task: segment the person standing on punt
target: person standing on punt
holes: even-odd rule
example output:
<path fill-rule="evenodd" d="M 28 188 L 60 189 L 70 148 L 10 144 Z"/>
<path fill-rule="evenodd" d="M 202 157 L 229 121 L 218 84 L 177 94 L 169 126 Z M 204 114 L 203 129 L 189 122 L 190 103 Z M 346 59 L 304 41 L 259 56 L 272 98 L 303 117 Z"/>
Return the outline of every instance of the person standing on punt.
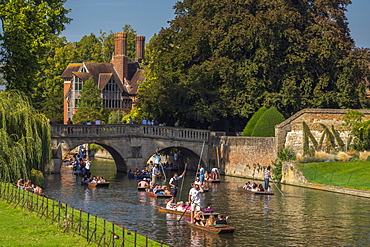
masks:
<path fill-rule="evenodd" d="M 264 189 L 267 190 L 268 190 L 269 185 L 269 181 L 271 177 L 270 166 L 268 166 L 266 170 L 264 172 Z"/>
<path fill-rule="evenodd" d="M 200 192 L 204 192 L 203 191 L 200 187 L 199 184 L 195 184 L 194 183 L 193 188 L 190 189 L 188 197 L 188 202 L 191 206 L 191 223 L 194 223 L 194 212 L 196 211 L 200 211 L 201 209 L 200 202 L 201 204 Z"/>
<path fill-rule="evenodd" d="M 176 199 L 178 188 L 179 179 L 183 178 L 184 175 L 186 171 L 184 170 L 182 174 L 179 177 L 177 173 L 175 173 L 171 179 L 170 178 L 169 184 L 171 187 L 171 193 L 173 200 L 174 204 L 176 201 Z"/>

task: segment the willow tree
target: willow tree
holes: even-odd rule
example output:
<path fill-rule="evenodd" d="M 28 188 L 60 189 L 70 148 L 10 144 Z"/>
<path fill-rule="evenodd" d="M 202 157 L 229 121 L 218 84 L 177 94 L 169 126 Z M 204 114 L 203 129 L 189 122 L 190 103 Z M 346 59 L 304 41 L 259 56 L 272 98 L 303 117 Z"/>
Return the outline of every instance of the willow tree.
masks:
<path fill-rule="evenodd" d="M 43 172 L 46 164 L 50 161 L 51 155 L 50 126 L 45 116 L 38 113 L 31 105 L 28 99 L 21 94 L 15 91 L 1 91 L 0 96 L 0 179 L 7 181 L 16 181 L 17 178 L 22 177 L 26 179 L 29 178 L 31 170 L 35 169 Z"/>

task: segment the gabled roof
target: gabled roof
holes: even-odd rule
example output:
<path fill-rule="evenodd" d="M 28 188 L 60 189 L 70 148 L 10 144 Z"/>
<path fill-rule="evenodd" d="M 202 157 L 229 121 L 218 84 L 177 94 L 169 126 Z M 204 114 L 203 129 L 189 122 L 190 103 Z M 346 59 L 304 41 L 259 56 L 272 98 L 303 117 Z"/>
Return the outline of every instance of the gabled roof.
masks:
<path fill-rule="evenodd" d="M 138 92 L 139 84 L 145 80 L 144 69 L 137 69 L 136 72 L 132 78 L 127 89 L 128 93 L 131 94 L 135 94 L 135 96 Z"/>
<path fill-rule="evenodd" d="M 82 64 L 83 63 L 72 63 L 67 66 L 67 67 L 63 72 L 61 76 L 61 78 L 66 80 L 71 79 L 72 79 L 73 75 L 73 72 L 75 72 L 79 70 Z"/>
<path fill-rule="evenodd" d="M 106 63 L 86 62 L 81 63 L 69 64 L 63 73 L 61 78 L 66 79 L 70 79 L 75 75 L 83 81 L 87 80 L 91 77 L 93 77 L 94 81 L 98 86 L 99 89 L 102 90 L 112 76 L 117 84 L 123 91 L 127 91 L 126 87 L 124 86 L 124 82 L 122 82 L 116 72 L 112 63 Z M 87 72 L 78 72 L 85 68 Z"/>

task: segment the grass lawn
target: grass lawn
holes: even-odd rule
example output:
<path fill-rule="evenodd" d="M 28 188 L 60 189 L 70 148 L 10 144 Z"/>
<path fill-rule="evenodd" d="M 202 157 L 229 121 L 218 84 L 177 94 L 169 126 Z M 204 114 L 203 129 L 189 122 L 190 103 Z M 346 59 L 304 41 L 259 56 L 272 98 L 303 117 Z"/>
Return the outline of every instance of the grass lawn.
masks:
<path fill-rule="evenodd" d="M 1 217 L 0 226 L 0 246 L 88 246 L 86 239 L 78 235 L 69 232 L 63 233 L 63 230 L 59 228 L 49 220 L 45 220 L 45 218 L 41 218 L 37 213 L 29 211 L 18 206 L 15 209 L 13 204 L 8 204 L 5 200 L 0 200 L 0 219 Z M 90 242 L 89 246 L 97 246 Z"/>
<path fill-rule="evenodd" d="M 345 187 L 350 188 L 361 189 L 366 190 L 370 190 L 370 161 L 351 161 L 349 162 L 330 162 L 308 163 L 296 163 L 297 167 L 301 170 L 307 179 L 311 182 Z"/>

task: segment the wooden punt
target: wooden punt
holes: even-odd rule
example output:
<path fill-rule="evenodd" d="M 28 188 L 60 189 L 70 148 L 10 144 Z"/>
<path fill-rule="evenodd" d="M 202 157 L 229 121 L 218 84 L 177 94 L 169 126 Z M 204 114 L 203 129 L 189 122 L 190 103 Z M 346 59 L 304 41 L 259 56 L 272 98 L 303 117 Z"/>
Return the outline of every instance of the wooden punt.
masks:
<path fill-rule="evenodd" d="M 146 195 L 151 196 L 149 197 L 160 198 L 171 198 L 172 196 L 168 194 L 161 194 L 163 193 L 159 194 L 156 194 L 152 192 L 146 191 Z"/>
<path fill-rule="evenodd" d="M 219 179 L 209 179 L 211 178 L 207 179 L 206 178 L 205 182 L 215 183 L 219 183 L 222 181 Z"/>
<path fill-rule="evenodd" d="M 137 179 L 150 178 L 150 174 L 149 173 L 145 174 L 143 174 L 137 175 L 131 172 L 132 173 L 128 173 L 128 177 L 131 179 Z"/>
<path fill-rule="evenodd" d="M 160 206 L 157 206 L 157 210 L 160 212 L 175 214 L 180 215 L 189 216 L 190 218 L 191 214 L 191 211 L 187 210 L 185 213 L 180 211 L 168 209 L 164 207 Z M 204 217 L 207 218 L 211 215 L 213 215 L 216 219 L 219 213 L 213 212 L 215 213 L 203 213 Z"/>
<path fill-rule="evenodd" d="M 83 182 L 80 184 L 85 185 L 87 185 L 89 187 L 109 187 L 110 182 L 109 184 L 109 182 L 99 183 L 89 183 L 91 182 L 87 183 Z"/>
<path fill-rule="evenodd" d="M 245 189 L 241 186 L 237 186 L 238 191 L 241 191 L 246 192 L 251 194 L 262 195 L 274 195 L 274 193 L 272 192 L 267 192 L 253 191 L 246 189 Z"/>
<path fill-rule="evenodd" d="M 196 224 L 189 222 L 187 222 L 187 225 L 190 227 L 200 230 L 215 234 L 221 234 L 230 233 L 234 233 L 235 229 L 236 228 L 228 225 L 222 225 L 204 226 L 196 225 Z"/>

